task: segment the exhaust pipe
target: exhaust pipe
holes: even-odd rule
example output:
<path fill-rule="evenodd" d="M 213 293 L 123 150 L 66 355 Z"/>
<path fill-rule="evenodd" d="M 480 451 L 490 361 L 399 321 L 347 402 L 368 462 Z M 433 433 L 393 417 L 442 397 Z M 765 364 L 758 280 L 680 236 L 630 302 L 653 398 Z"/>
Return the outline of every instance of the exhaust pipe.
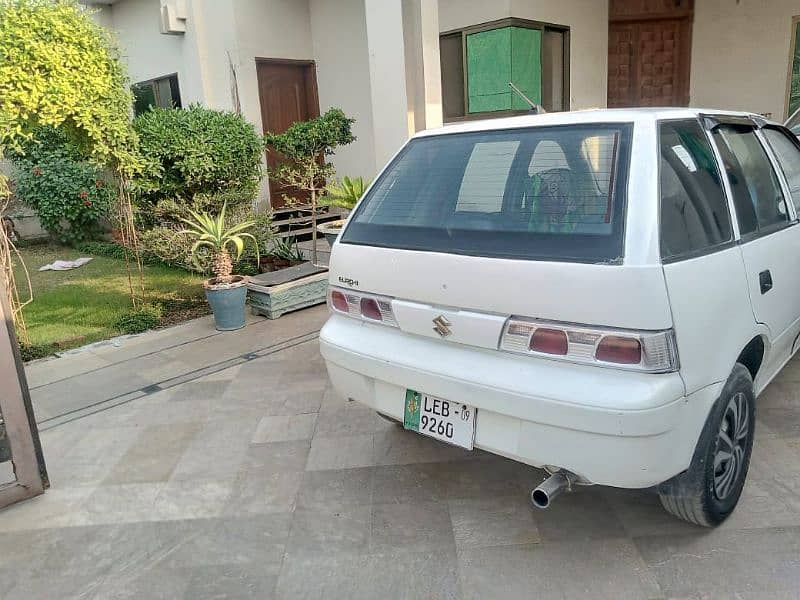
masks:
<path fill-rule="evenodd" d="M 553 500 L 564 491 L 571 491 L 572 486 L 577 479 L 576 475 L 568 471 L 561 470 L 552 474 L 543 482 L 531 492 L 531 503 L 538 508 L 543 509 L 548 508 Z"/>

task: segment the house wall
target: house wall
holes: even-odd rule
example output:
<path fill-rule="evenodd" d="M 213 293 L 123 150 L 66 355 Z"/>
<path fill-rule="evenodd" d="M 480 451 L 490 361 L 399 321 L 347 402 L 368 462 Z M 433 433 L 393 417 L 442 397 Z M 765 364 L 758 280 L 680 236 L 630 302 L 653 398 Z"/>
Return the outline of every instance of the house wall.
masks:
<path fill-rule="evenodd" d="M 800 14 L 800 2 L 796 0 L 741 0 L 737 3 L 730 0 L 696 0 L 693 31 L 690 92 L 691 104 L 697 106 L 743 110 L 759 113 L 771 113 L 773 119 L 782 120 L 787 116 L 787 80 L 791 42 L 791 18 Z"/>
<path fill-rule="evenodd" d="M 132 82 L 139 82 L 174 73 L 178 74 L 182 102 L 186 105 L 192 102 L 205 102 L 204 92 L 199 59 L 196 49 L 196 23 L 194 19 L 187 20 L 187 31 L 185 35 L 164 35 L 160 33 L 160 0 L 126 0 L 104 8 L 94 17 L 102 24 L 109 27 L 116 32 L 129 73 Z"/>
<path fill-rule="evenodd" d="M 255 58 L 280 58 L 302 60 L 312 60 L 314 56 L 312 45 L 310 12 L 308 0 L 232 0 L 235 19 L 235 37 L 237 44 L 239 93 L 243 115 L 256 126 L 258 131 L 262 132 L 262 125 Z M 220 2 L 220 0 L 207 0 L 211 2 Z"/>
<path fill-rule="evenodd" d="M 603 0 L 439 0 L 439 27 L 442 32 L 509 17 L 516 17 L 570 27 L 570 108 L 574 110 L 607 106 L 608 2 Z"/>
<path fill-rule="evenodd" d="M 332 107 L 340 107 L 347 115 L 356 119 L 353 129 L 357 141 L 337 151 L 333 161 L 339 175 L 373 177 L 379 166 L 376 162 L 371 97 L 369 62 L 365 14 L 363 0 L 338 0 L 334 3 L 329 0 L 311 0 L 310 8 L 313 56 L 316 62 L 320 105 L 321 113 Z"/>

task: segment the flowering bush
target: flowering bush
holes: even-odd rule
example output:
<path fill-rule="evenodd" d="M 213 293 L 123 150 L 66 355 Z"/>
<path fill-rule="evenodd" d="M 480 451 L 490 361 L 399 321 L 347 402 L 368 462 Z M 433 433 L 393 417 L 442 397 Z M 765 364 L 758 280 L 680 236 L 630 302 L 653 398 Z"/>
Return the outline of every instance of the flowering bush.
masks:
<path fill-rule="evenodd" d="M 74 244 L 94 239 L 100 232 L 100 220 L 107 216 L 116 195 L 113 180 L 108 181 L 96 167 L 86 162 L 76 161 L 60 152 L 47 156 L 37 156 L 39 160 L 35 163 L 23 159 L 16 162 L 18 169 L 16 177 L 15 194 L 36 212 L 43 228 L 62 243 Z"/>

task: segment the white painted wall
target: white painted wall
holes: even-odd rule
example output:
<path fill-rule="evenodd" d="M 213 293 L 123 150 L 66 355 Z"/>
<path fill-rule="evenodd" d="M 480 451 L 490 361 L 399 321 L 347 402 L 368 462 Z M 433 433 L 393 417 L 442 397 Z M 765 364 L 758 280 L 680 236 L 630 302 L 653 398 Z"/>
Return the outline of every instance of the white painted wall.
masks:
<path fill-rule="evenodd" d="M 194 18 L 187 20 L 187 34 L 179 36 L 160 34 L 160 0 L 125 0 L 104 8 L 96 19 L 116 32 L 132 83 L 151 79 L 174 73 L 178 74 L 182 102 L 186 105 L 192 102 L 205 102 L 205 98 L 199 62 L 196 49 L 196 35 Z"/>
<path fill-rule="evenodd" d="M 439 0 L 439 29 L 443 32 L 504 18 L 515 17 L 570 27 L 570 109 L 575 110 L 588 108 L 603 107 L 607 106 L 608 6 L 607 0 Z"/>
<path fill-rule="evenodd" d="M 787 79 L 788 75 L 792 17 L 800 15 L 800 0 L 713 0 L 696 0 L 692 44 L 690 94 L 691 104 L 697 106 L 743 110 L 759 113 L 771 113 L 773 118 L 780 121 L 786 117 L 787 103 Z"/>
<path fill-rule="evenodd" d="M 226 0 L 233 3 L 235 18 L 235 34 L 238 46 L 239 82 L 239 91 L 243 114 L 261 132 L 262 128 L 255 58 L 282 58 L 304 60 L 314 59 L 311 39 L 311 20 L 308 0 Z M 211 2 L 219 2 L 222 0 L 207 0 Z"/>
<path fill-rule="evenodd" d="M 356 119 L 353 129 L 357 141 L 337 151 L 332 160 L 339 175 L 373 177 L 377 169 L 375 153 L 368 52 L 364 0 L 310 0 L 310 7 L 313 56 L 316 62 L 320 109 L 322 113 L 332 107 L 340 107 L 347 115 Z"/>

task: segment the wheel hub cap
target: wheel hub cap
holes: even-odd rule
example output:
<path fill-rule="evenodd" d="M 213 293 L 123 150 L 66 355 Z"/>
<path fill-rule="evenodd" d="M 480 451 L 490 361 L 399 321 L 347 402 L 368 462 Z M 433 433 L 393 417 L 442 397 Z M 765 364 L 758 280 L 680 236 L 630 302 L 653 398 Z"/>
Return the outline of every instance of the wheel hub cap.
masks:
<path fill-rule="evenodd" d="M 714 493 L 719 500 L 724 500 L 733 492 L 739 479 L 743 465 L 746 447 L 750 429 L 750 419 L 748 403 L 744 393 L 738 392 L 730 400 L 725 410 L 717 438 L 716 449 L 714 456 Z"/>

